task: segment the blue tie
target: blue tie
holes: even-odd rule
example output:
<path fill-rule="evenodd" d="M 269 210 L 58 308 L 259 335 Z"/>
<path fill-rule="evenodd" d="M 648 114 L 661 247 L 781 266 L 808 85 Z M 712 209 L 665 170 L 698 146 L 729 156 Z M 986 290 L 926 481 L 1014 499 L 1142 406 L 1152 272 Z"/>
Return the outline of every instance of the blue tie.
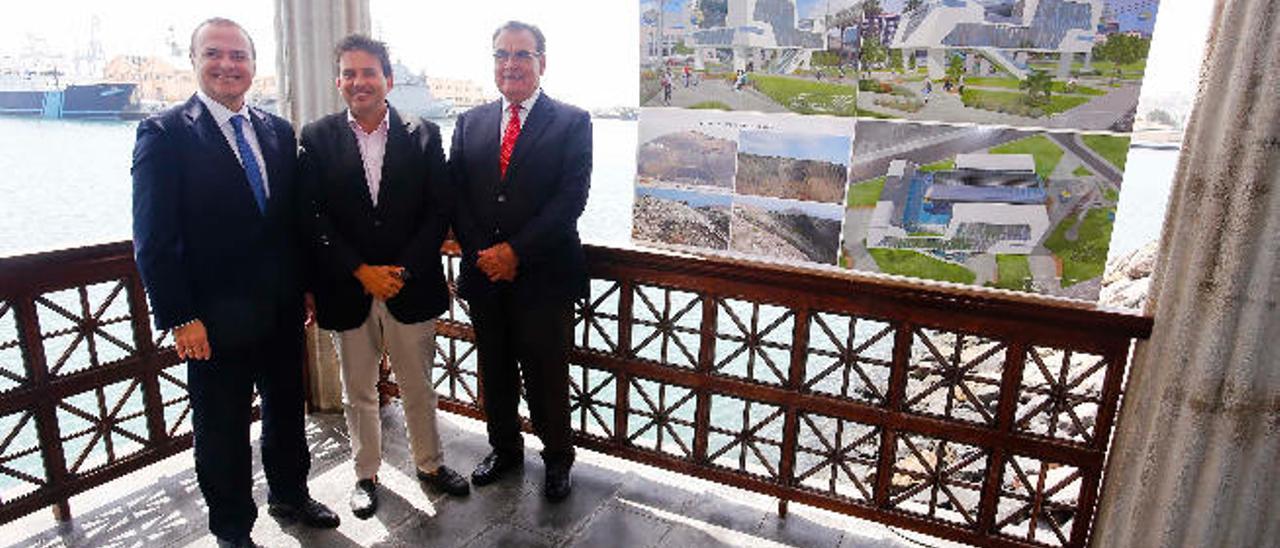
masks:
<path fill-rule="evenodd" d="M 235 133 L 236 143 L 245 173 L 249 182 L 259 209 L 261 213 L 265 214 L 266 202 L 265 186 L 257 159 L 244 134 L 243 130 L 244 116 L 236 115 L 230 119 Z"/>

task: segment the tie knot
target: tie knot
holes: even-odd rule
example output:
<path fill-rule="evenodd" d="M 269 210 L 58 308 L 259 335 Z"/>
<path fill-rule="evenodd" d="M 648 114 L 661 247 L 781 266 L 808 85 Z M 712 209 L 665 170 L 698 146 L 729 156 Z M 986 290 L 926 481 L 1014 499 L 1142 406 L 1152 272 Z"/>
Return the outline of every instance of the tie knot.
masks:
<path fill-rule="evenodd" d="M 512 115 L 518 115 L 522 107 L 520 103 L 511 103 L 509 106 L 509 110 Z"/>
<path fill-rule="evenodd" d="M 229 119 L 234 128 L 238 131 L 242 129 L 245 119 L 244 115 L 236 114 Z"/>

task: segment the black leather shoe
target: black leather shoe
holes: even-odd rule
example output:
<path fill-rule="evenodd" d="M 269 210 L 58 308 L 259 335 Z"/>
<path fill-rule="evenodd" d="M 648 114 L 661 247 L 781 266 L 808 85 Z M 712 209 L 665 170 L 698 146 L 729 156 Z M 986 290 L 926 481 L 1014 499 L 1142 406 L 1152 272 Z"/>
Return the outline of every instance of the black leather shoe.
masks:
<path fill-rule="evenodd" d="M 476 467 L 471 476 L 471 482 L 477 486 L 484 486 L 497 480 L 508 471 L 523 468 L 523 453 L 502 453 L 494 450 L 482 460 Z"/>
<path fill-rule="evenodd" d="M 419 480 L 426 483 L 436 490 L 454 496 L 467 496 L 470 492 L 470 486 L 466 479 L 457 472 L 443 465 L 441 465 L 434 474 L 428 473 L 421 470 L 417 470 L 417 476 Z"/>
<path fill-rule="evenodd" d="M 544 495 L 550 502 L 558 502 L 563 500 L 569 496 L 572 490 L 571 467 L 572 463 L 557 463 L 555 464 L 547 464 L 544 486 Z"/>
<path fill-rule="evenodd" d="M 262 548 L 254 542 L 250 536 L 246 535 L 236 539 L 229 539 L 217 538 L 217 544 L 219 548 Z"/>
<path fill-rule="evenodd" d="M 340 523 L 339 517 L 331 510 L 323 504 L 309 497 L 300 504 L 274 503 L 268 505 L 268 513 L 273 517 L 300 522 L 307 526 L 315 528 L 336 528 Z"/>
<path fill-rule="evenodd" d="M 377 484 L 371 479 L 363 479 L 357 481 L 350 495 L 349 501 L 350 509 L 355 516 L 360 519 L 366 519 L 374 515 L 378 505 Z"/>

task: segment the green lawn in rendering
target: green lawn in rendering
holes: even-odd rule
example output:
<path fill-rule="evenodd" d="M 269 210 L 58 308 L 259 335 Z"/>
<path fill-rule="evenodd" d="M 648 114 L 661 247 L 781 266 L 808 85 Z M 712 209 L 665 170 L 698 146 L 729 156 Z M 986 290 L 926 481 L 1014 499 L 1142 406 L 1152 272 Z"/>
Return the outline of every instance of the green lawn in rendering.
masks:
<path fill-rule="evenodd" d="M 749 78 L 756 88 L 782 106 L 794 112 L 805 114 L 825 114 L 843 116 L 853 116 L 857 114 L 856 103 L 857 89 L 852 86 L 771 75 L 753 74 Z"/>
<path fill-rule="evenodd" d="M 893 249 L 873 248 L 867 250 L 881 271 L 885 273 L 967 284 L 971 284 L 976 278 L 976 274 L 968 269 L 958 265 L 939 260 L 916 251 Z"/>
<path fill-rule="evenodd" d="M 916 171 L 926 172 L 943 171 L 952 170 L 955 166 L 955 162 L 954 158 L 951 158 L 923 165 L 918 167 Z"/>
<path fill-rule="evenodd" d="M 1019 92 L 1010 92 L 981 90 L 966 87 L 961 96 L 962 102 L 967 107 L 1003 112 L 1008 112 L 1025 116 L 1034 115 L 1027 110 L 1033 108 L 1026 104 L 1026 94 Z M 1055 94 L 1050 97 L 1048 104 L 1038 107 L 1039 112 L 1045 115 L 1061 113 L 1091 101 L 1089 97 L 1084 96 Z"/>
<path fill-rule="evenodd" d="M 1129 137 L 1106 135 L 1085 135 L 1081 138 L 1087 146 L 1105 159 L 1119 170 L 1124 171 L 1130 143 Z"/>
<path fill-rule="evenodd" d="M 1145 70 L 1146 58 L 1133 63 L 1121 65 L 1122 79 L 1135 80 L 1142 80 Z M 1109 61 L 1100 61 L 1096 60 L 1091 63 L 1091 68 L 1099 73 L 1093 78 L 1104 78 L 1112 76 L 1116 67 L 1116 63 Z M 1039 61 L 1028 63 L 1030 67 L 1046 71 L 1052 74 L 1056 74 L 1059 63 L 1052 61 L 1047 62 Z M 1083 62 L 1073 62 L 1070 69 L 1075 72 L 1080 72 L 1084 70 Z"/>
<path fill-rule="evenodd" d="M 1032 154 L 1035 160 L 1036 172 L 1041 178 L 1047 178 L 1054 170 L 1064 154 L 1062 149 L 1043 135 L 1036 135 L 992 148 L 989 152 L 995 154 Z"/>
<path fill-rule="evenodd" d="M 1077 238 L 1073 241 L 1067 239 L 1066 235 L 1077 223 L 1077 217 L 1073 216 L 1063 220 L 1044 242 L 1044 246 L 1052 251 L 1062 262 L 1062 286 L 1067 287 L 1103 275 L 1114 222 L 1115 207 L 1091 209 L 1077 229 Z"/>
<path fill-rule="evenodd" d="M 722 110 L 728 111 L 733 109 L 729 105 L 720 101 L 703 101 L 689 106 L 686 108 L 693 109 Z"/>
<path fill-rule="evenodd" d="M 1074 171 L 1073 169 L 1072 175 L 1078 177 L 1084 177 L 1091 176 L 1092 172 L 1083 166 L 1078 166 Z"/>
<path fill-rule="evenodd" d="M 965 86 L 1003 88 L 1016 90 L 1020 89 L 1021 81 L 1013 77 L 1002 78 L 986 77 L 964 77 Z M 1105 95 L 1108 92 L 1101 90 L 1081 85 L 1077 85 L 1073 94 L 1095 96 Z M 1053 81 L 1052 93 L 1067 93 L 1067 83 L 1060 81 Z"/>
<path fill-rule="evenodd" d="M 874 206 L 879 199 L 886 181 L 886 177 L 882 176 L 850 185 L 848 194 L 847 207 L 869 207 Z"/>
<path fill-rule="evenodd" d="M 1020 291 L 1030 291 L 1032 278 L 1029 262 L 1027 255 L 996 254 L 997 270 L 997 279 L 992 285 L 999 288 Z"/>

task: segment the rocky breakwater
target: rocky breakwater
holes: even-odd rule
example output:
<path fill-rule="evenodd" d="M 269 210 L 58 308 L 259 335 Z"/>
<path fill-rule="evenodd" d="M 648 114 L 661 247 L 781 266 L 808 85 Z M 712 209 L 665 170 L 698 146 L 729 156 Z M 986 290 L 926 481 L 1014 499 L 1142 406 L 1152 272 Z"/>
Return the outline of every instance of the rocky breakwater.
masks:
<path fill-rule="evenodd" d="M 682 202 L 649 196 L 638 196 L 634 209 L 633 238 L 643 241 L 723 250 L 728 247 L 729 219 L 727 208 L 710 206 L 694 207 Z"/>
<path fill-rule="evenodd" d="M 1158 245 L 1158 241 L 1153 241 L 1138 249 L 1108 261 L 1102 281 L 1102 288 L 1099 295 L 1099 304 L 1105 307 L 1140 310 L 1144 308 L 1150 287 L 1151 276 L 1154 269 Z"/>

